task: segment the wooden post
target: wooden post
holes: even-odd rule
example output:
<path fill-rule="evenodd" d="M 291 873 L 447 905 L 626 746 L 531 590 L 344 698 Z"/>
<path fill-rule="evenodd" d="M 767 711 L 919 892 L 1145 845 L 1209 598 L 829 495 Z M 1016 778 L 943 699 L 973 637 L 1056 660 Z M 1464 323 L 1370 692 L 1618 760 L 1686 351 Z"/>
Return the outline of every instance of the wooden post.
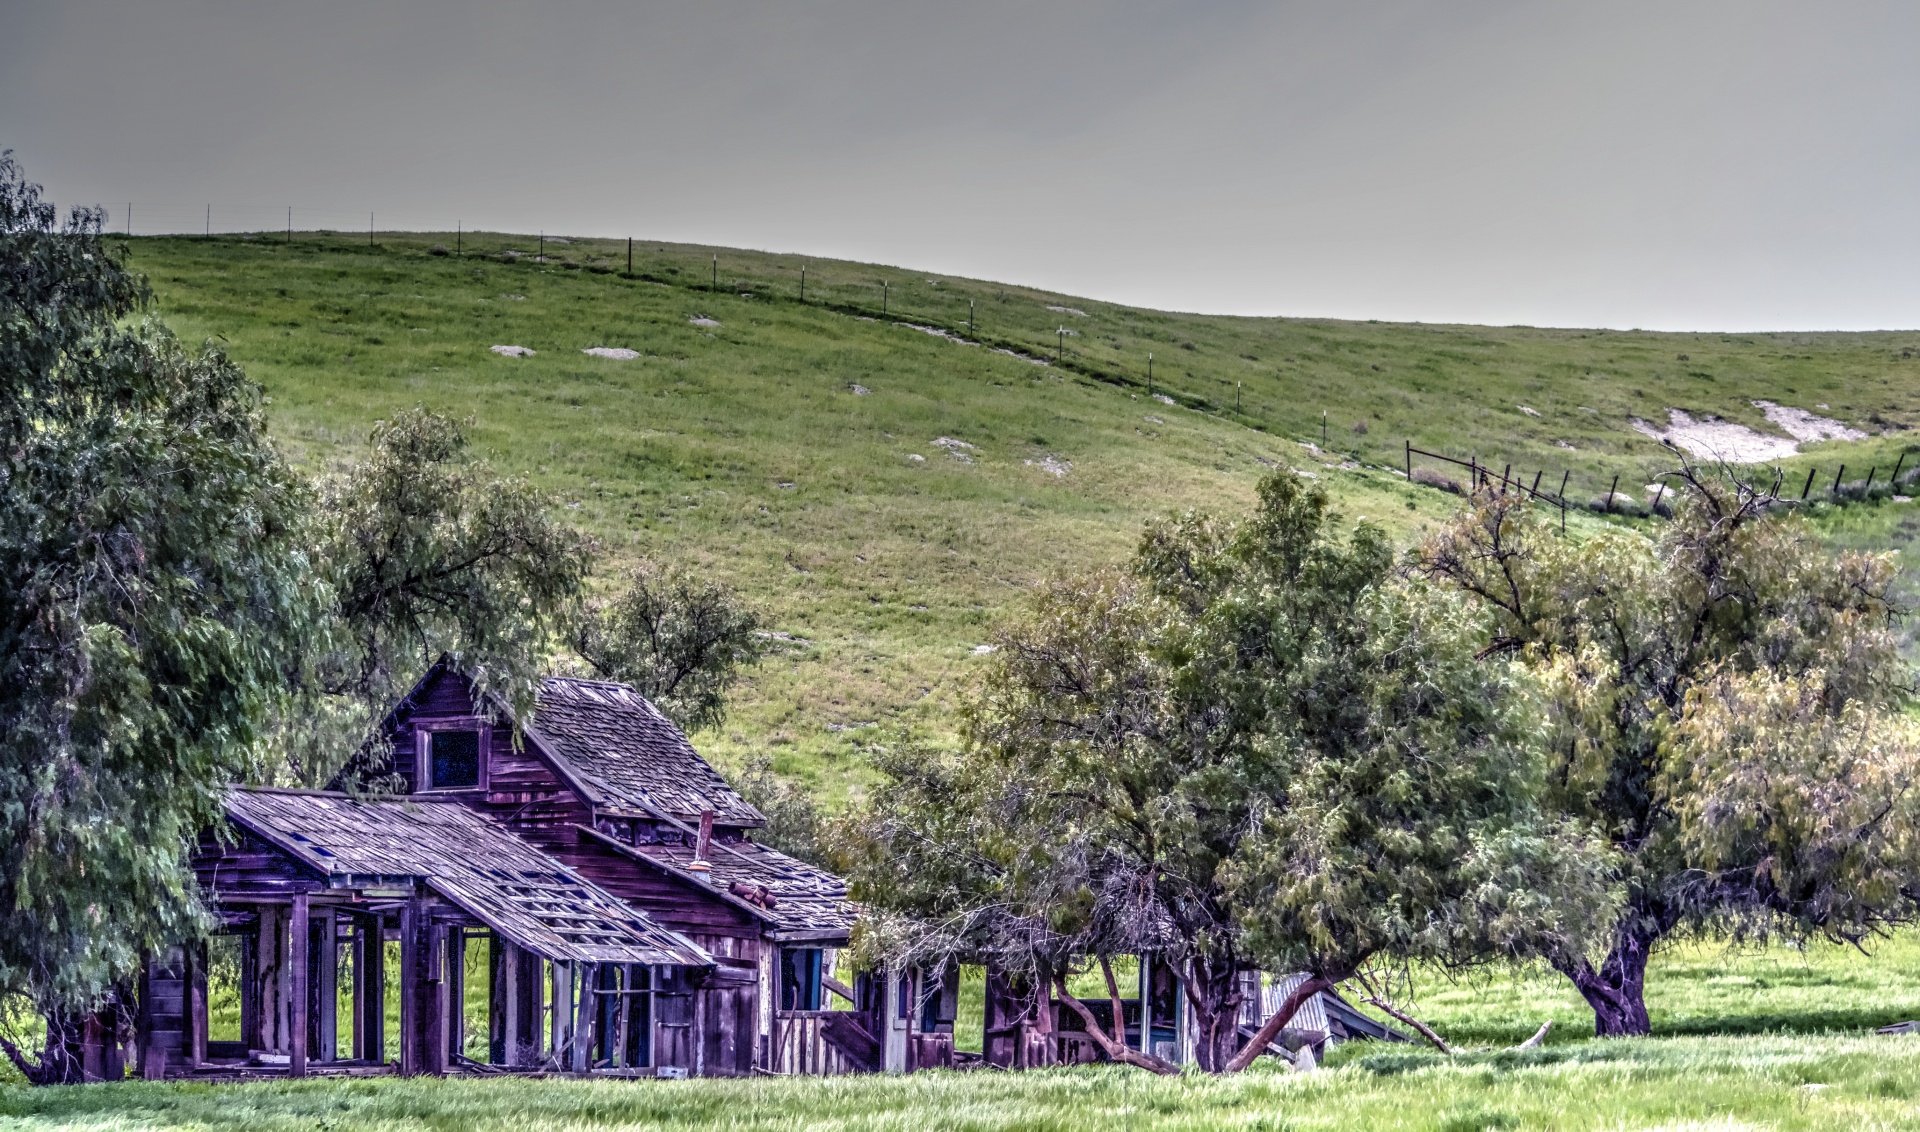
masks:
<path fill-rule="evenodd" d="M 1501 493 L 1505 495 L 1510 485 L 1510 478 L 1511 466 L 1510 462 L 1503 470 L 1501 478 Z"/>
<path fill-rule="evenodd" d="M 1608 513 L 1612 512 L 1613 503 L 1614 497 L 1617 491 L 1618 473 L 1613 478 L 1607 498 L 1606 505 L 1606 509 Z"/>
<path fill-rule="evenodd" d="M 366 974 L 366 927 L 364 917 L 352 915 L 350 919 L 351 939 L 349 945 L 349 957 L 352 975 L 352 995 L 350 1009 L 350 1057 L 357 1060 L 366 1058 L 365 1030 Z"/>
<path fill-rule="evenodd" d="M 627 240 L 627 275 L 633 274 L 632 262 L 633 256 L 633 241 L 630 236 Z"/>
<path fill-rule="evenodd" d="M 799 301 L 805 303 L 805 286 L 806 270 L 803 265 L 800 269 Z"/>
<path fill-rule="evenodd" d="M 356 970 L 356 985 L 364 983 L 363 1007 L 362 1058 L 381 1064 L 389 1058 L 385 1045 L 385 938 L 384 917 L 376 913 L 367 919 L 363 938 L 365 962 L 363 981 L 360 971 Z"/>
<path fill-rule="evenodd" d="M 1410 485 L 1413 482 L 1411 478 L 1411 444 L 1409 439 L 1405 443 L 1405 476 Z"/>
<path fill-rule="evenodd" d="M 1838 471 L 1837 471 L 1832 492 L 1837 499 L 1845 469 L 1845 465 L 1841 464 Z"/>
<path fill-rule="evenodd" d="M 552 987 L 553 1009 L 551 1013 L 550 1046 L 554 1059 L 564 1067 L 570 1063 L 575 1030 L 573 1003 L 573 973 L 571 964 L 556 960 L 552 965 Z"/>
<path fill-rule="evenodd" d="M 501 1015 L 502 1037 L 501 1043 L 502 1064 L 511 1066 L 520 1064 L 520 995 L 518 981 L 520 966 L 519 948 L 510 942 L 495 936 L 500 952 L 498 984 L 502 1008 Z"/>
<path fill-rule="evenodd" d="M 1863 492 L 1862 499 L 1866 498 L 1870 493 L 1872 484 L 1877 472 L 1877 466 L 1870 466 L 1870 472 L 1863 488 Z"/>
<path fill-rule="evenodd" d="M 712 282 L 711 289 L 717 291 L 718 287 L 717 272 L 718 258 L 716 253 L 712 261 Z"/>
<path fill-rule="evenodd" d="M 1664 494 L 1664 480 L 1658 485 L 1655 499 L 1649 507 L 1650 513 L 1657 514 L 1657 509 Z"/>
<path fill-rule="evenodd" d="M 1895 468 L 1890 479 L 1890 485 L 1897 490 L 1899 482 L 1899 476 L 1901 468 L 1903 465 L 1906 452 L 1902 451 L 1899 455 Z"/>
<path fill-rule="evenodd" d="M 1538 486 L 1543 474 L 1543 470 L 1537 470 L 1535 478 L 1529 490 L 1529 496 L 1538 497 Z"/>
<path fill-rule="evenodd" d="M 575 979 L 578 989 L 578 1005 L 575 1016 L 571 1054 L 568 1065 L 574 1073 L 587 1073 L 592 1066 L 591 1049 L 597 1038 L 597 1028 L 594 1021 L 597 1015 L 597 1005 L 593 996 L 599 967 L 595 964 L 583 963 L 575 966 Z"/>
<path fill-rule="evenodd" d="M 206 1062 L 208 1034 L 207 972 L 209 961 L 206 943 L 201 943 L 187 947 L 188 966 L 185 985 L 187 1018 L 190 1030 L 187 1036 L 187 1059 L 189 1068 L 197 1068 Z"/>
<path fill-rule="evenodd" d="M 304 1078 L 307 1071 L 310 992 L 309 970 L 310 946 L 310 911 L 308 893 L 298 893 L 293 898 L 290 922 L 288 962 L 291 978 L 291 1005 L 289 1021 L 289 1077 Z"/>
<path fill-rule="evenodd" d="M 1801 497 L 1801 501 L 1805 501 L 1807 497 L 1816 472 L 1818 468 L 1810 468 L 1803 490 Z"/>
<path fill-rule="evenodd" d="M 417 1033 L 419 1022 L 418 986 L 419 944 L 418 937 L 420 933 L 418 902 L 417 897 L 402 905 L 399 916 L 400 956 L 400 979 L 399 1073 L 408 1076 L 420 1073 Z"/>
<path fill-rule="evenodd" d="M 338 945 L 335 913 L 330 909 L 323 909 L 316 918 L 315 934 L 321 945 L 314 957 L 316 1024 L 314 1059 L 323 1063 L 337 1060 L 338 1040 Z"/>
<path fill-rule="evenodd" d="M 463 221 L 456 220 L 456 257 L 463 255 Z"/>
<path fill-rule="evenodd" d="M 451 1065 L 457 1057 L 464 1055 L 465 1041 L 465 999 L 466 929 L 460 926 L 451 926 L 447 929 L 446 948 L 446 973 L 445 977 L 447 1008 L 447 1055 Z"/>
<path fill-rule="evenodd" d="M 421 1074 L 439 1076 L 445 1074 L 449 1062 L 448 985 L 446 960 L 448 955 L 447 925 L 435 922 L 425 898 L 421 895 L 417 921 L 420 925 L 419 942 L 422 952 L 418 967 L 423 981 L 416 992 L 420 1039 L 419 1066 Z"/>

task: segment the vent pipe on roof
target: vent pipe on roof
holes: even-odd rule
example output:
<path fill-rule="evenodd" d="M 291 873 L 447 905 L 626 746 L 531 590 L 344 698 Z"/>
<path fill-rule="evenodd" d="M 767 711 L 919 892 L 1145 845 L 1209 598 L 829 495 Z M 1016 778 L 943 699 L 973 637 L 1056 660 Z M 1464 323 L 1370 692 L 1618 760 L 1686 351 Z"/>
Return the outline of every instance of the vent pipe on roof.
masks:
<path fill-rule="evenodd" d="M 701 814 L 694 862 L 690 863 L 690 868 L 699 872 L 709 872 L 711 867 L 708 860 L 714 821 L 714 813 L 710 810 L 703 810 Z"/>

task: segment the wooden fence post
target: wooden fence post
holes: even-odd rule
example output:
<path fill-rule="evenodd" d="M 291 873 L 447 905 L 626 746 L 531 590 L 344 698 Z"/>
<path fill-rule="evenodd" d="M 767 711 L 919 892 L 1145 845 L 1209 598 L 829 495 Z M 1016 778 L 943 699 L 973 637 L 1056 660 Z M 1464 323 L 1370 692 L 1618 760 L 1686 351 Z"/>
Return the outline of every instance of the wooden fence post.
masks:
<path fill-rule="evenodd" d="M 1836 474 L 1832 493 L 1837 501 L 1846 465 L 1842 464 Z"/>
<path fill-rule="evenodd" d="M 1606 505 L 1606 509 L 1607 513 L 1612 513 L 1614 498 L 1617 492 L 1618 473 L 1613 478 L 1607 498 Z"/>
<path fill-rule="evenodd" d="M 1817 471 L 1817 467 L 1810 467 L 1800 500 L 1804 502 L 1807 498 L 1810 491 L 1811 484 Z"/>

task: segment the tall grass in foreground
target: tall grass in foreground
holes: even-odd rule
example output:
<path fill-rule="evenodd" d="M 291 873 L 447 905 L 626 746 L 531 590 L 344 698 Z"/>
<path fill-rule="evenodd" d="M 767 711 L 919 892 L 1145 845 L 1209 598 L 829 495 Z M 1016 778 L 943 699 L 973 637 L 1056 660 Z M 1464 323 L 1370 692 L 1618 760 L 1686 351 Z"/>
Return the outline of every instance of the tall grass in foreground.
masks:
<path fill-rule="evenodd" d="M 1025 1130 L 1396 1129 L 1474 1132 L 1484 1129 L 1852 1129 L 1920 1127 L 1920 1038 L 1797 1039 L 1774 1038 L 1648 1039 L 1596 1042 L 1573 1047 L 1447 1059 L 1419 1052 L 1358 1052 L 1336 1068 L 1305 1076 L 1268 1066 L 1234 1078 L 1154 1078 L 1136 1071 L 1104 1068 L 1012 1074 L 936 1072 L 909 1077 L 665 1082 L 585 1082 L 558 1080 L 388 1080 L 214 1087 L 134 1085 L 0 1092 L 0 1127 L 19 1129 L 346 1129 L 575 1130 L 609 1128 L 730 1129 L 833 1129 L 837 1132 L 1017 1129 Z"/>

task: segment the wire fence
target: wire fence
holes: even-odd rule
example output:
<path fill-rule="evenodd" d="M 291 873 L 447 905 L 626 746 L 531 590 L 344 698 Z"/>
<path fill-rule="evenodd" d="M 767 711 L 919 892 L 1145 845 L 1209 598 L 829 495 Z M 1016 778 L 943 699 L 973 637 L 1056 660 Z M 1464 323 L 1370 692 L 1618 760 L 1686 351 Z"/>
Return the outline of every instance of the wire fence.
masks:
<path fill-rule="evenodd" d="M 876 281 L 867 300 L 848 296 L 843 285 L 837 298 L 818 285 L 809 299 L 805 268 L 800 269 L 795 298 L 801 303 L 890 321 L 991 348 L 1113 386 L 1136 389 L 1166 403 L 1239 419 L 1263 430 L 1266 426 L 1244 411 L 1240 383 L 1235 382 L 1229 401 L 1174 388 L 1155 377 L 1152 354 L 1137 368 L 1092 358 L 1072 348 L 1066 339 L 1077 335 L 1064 327 L 1038 342 L 1017 331 L 1012 335 L 983 333 L 972 307 L 964 320 L 899 309 L 885 280 Z M 105 208 L 107 230 L 130 236 L 228 235 L 284 233 L 290 243 L 297 234 L 356 236 L 364 232 L 370 243 L 381 233 L 471 233 L 461 219 L 410 212 L 359 211 L 314 206 L 133 201 Z M 1406 481 L 1460 494 L 1495 485 L 1504 491 L 1519 491 L 1560 511 L 1563 530 L 1568 510 L 1643 517 L 1672 517 L 1671 496 L 1664 483 L 1653 484 L 1651 500 L 1620 491 L 1621 474 L 1612 474 L 1605 489 L 1579 499 L 1568 494 L 1574 473 L 1563 469 L 1557 484 L 1543 468 L 1516 477 L 1509 462 L 1497 473 L 1476 455 L 1463 459 L 1415 447 L 1409 439 L 1403 448 Z M 1891 498 L 1920 478 L 1920 446 L 1908 446 L 1884 479 L 1874 464 L 1863 479 L 1847 480 L 1847 465 L 1839 464 L 1829 484 L 1818 467 L 1810 468 L 1797 495 L 1783 482 L 1774 486 L 1783 497 L 1801 502 L 1841 504 Z M 626 276 L 698 291 L 730 292 L 742 284 L 722 279 L 719 257 L 714 255 L 712 280 L 664 279 L 633 268 L 633 240 L 627 239 Z M 1415 467 L 1415 456 L 1465 470 L 1466 484 L 1443 472 Z M 544 261 L 546 233 L 539 233 L 540 255 Z"/>
<path fill-rule="evenodd" d="M 457 231 L 463 223 L 459 217 L 401 211 L 385 212 L 377 209 L 353 210 L 292 204 L 274 205 L 207 202 L 196 203 L 134 201 L 104 204 L 106 231 L 129 236 L 220 235 L 309 232 L 348 233 Z"/>
<path fill-rule="evenodd" d="M 1536 470 L 1530 483 L 1523 472 L 1515 478 L 1511 462 L 1496 473 L 1491 464 L 1482 464 L 1476 454 L 1465 460 L 1416 447 L 1409 439 L 1405 443 L 1403 473 L 1410 484 L 1420 484 L 1459 494 L 1496 487 L 1501 491 L 1517 491 L 1559 511 L 1563 531 L 1569 509 L 1641 517 L 1672 518 L 1672 502 L 1664 478 L 1652 485 L 1654 496 L 1643 503 L 1630 492 L 1624 495 L 1619 490 L 1621 474 L 1614 472 L 1604 493 L 1596 492 L 1585 502 L 1568 497 L 1571 470 L 1563 470 L 1556 485 L 1544 469 Z M 1899 453 L 1895 465 L 1883 479 L 1878 464 L 1870 465 L 1865 479 L 1847 480 L 1847 464 L 1838 464 L 1830 486 L 1815 494 L 1815 485 L 1826 482 L 1818 465 L 1809 468 L 1797 497 L 1782 473 L 1776 473 L 1772 489 L 1779 497 L 1801 503 L 1846 504 L 1896 498 L 1920 476 L 1920 460 L 1909 470 L 1909 457 L 1920 454 L 1920 446 L 1908 446 Z M 1467 470 L 1466 484 L 1429 468 L 1416 468 L 1415 456 Z M 1543 480 L 1552 486 L 1542 491 Z"/>

